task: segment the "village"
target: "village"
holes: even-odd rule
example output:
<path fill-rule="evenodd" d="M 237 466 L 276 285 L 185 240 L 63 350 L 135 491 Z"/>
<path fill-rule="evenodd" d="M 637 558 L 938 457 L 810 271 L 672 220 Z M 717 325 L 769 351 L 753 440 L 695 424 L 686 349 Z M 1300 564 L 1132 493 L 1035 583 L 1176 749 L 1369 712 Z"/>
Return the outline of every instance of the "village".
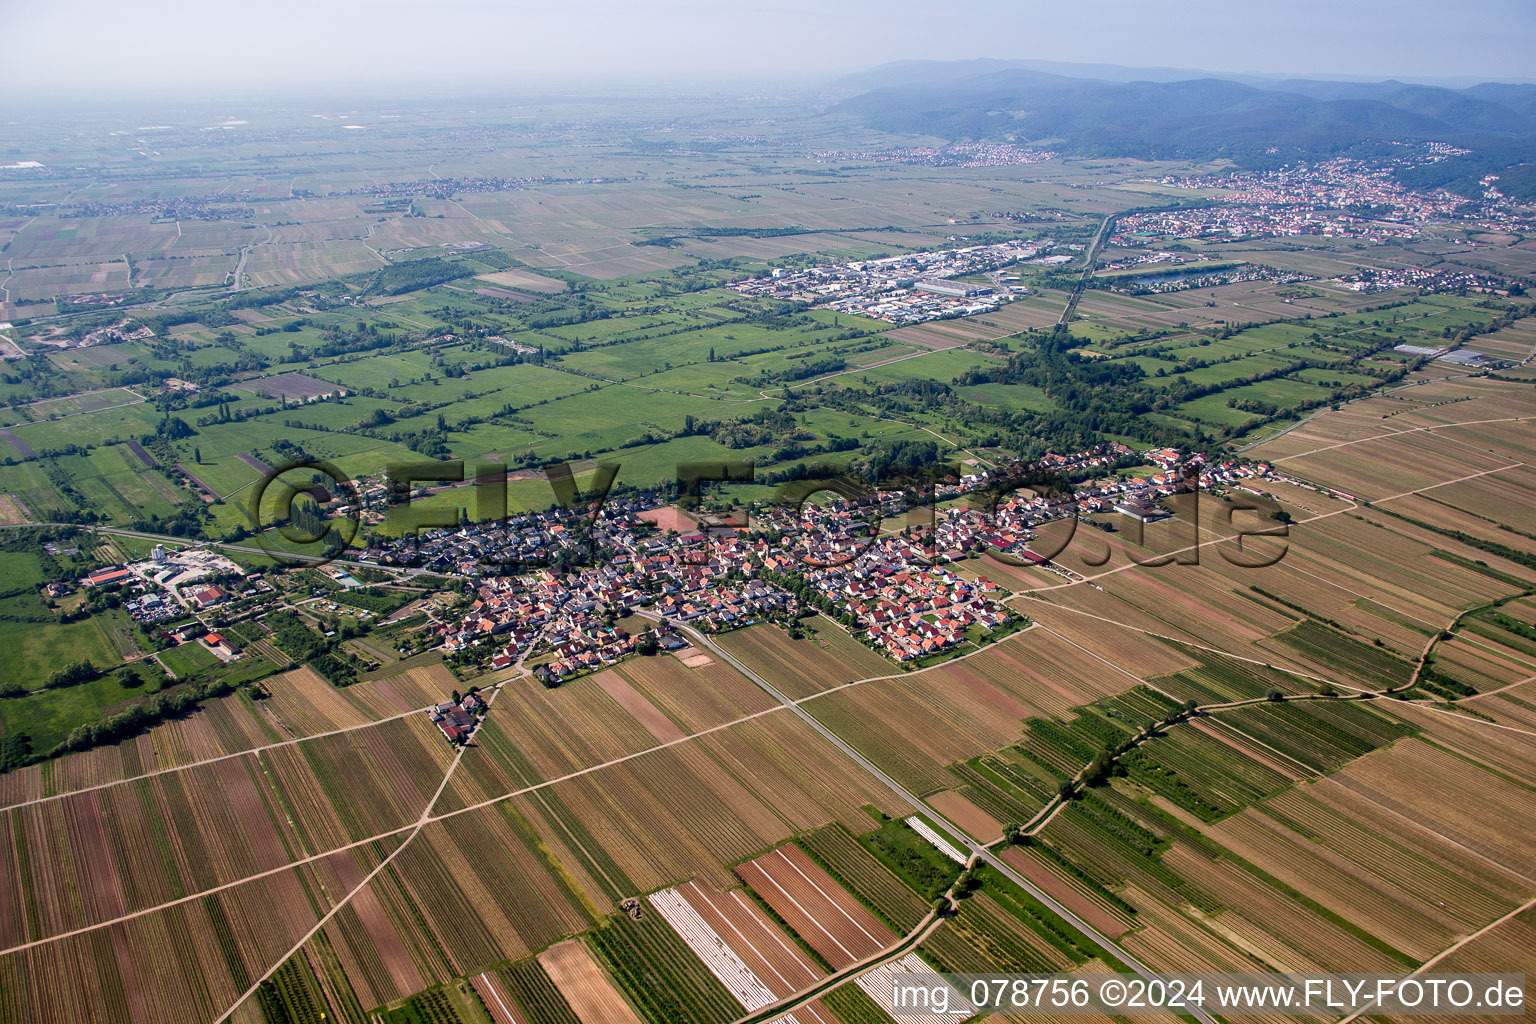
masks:
<path fill-rule="evenodd" d="M 1116 441 L 1066 455 L 1047 454 L 1034 470 L 1081 482 L 1060 495 L 1022 487 L 1000 494 L 1012 479 L 1007 471 L 974 467 L 933 480 L 923 493 L 894 489 L 834 501 L 770 504 L 714 515 L 684 512 L 655 495 L 613 499 L 601 507 L 547 510 L 371 546 L 360 558 L 381 565 L 413 565 L 471 581 L 473 601 L 461 617 L 434 625 L 443 651 L 472 658 L 491 671 L 533 660 L 535 677 L 550 687 L 639 653 L 688 647 L 678 625 L 714 634 L 769 620 L 789 622 L 820 610 L 859 640 L 901 666 L 924 662 L 1018 625 L 995 581 L 955 564 L 987 550 L 1003 562 L 1067 573 L 1029 545 L 1044 524 L 1074 516 L 1114 513 L 1145 525 L 1171 516 L 1161 499 L 1196 486 L 1216 492 L 1286 479 L 1269 466 L 1232 458 L 1208 459 L 1169 448 L 1138 452 Z M 1119 471 L 1140 464 L 1158 471 L 1131 476 Z"/>
<path fill-rule="evenodd" d="M 1167 176 L 1158 182 L 1176 188 L 1225 190 L 1219 201 L 1231 206 L 1291 207 L 1294 216 L 1302 217 L 1314 211 L 1361 209 L 1377 211 L 1403 224 L 1421 225 L 1433 219 L 1453 216 L 1466 199 L 1443 190 L 1421 191 L 1405 187 L 1394 179 L 1392 166 L 1373 165 L 1357 160 L 1340 157 L 1311 164 L 1301 163 L 1270 171 L 1232 171 L 1193 176 Z"/>
<path fill-rule="evenodd" d="M 1508 283 L 1499 277 L 1462 270 L 1449 270 L 1402 266 L 1383 268 L 1360 268 L 1356 272 L 1334 279 L 1334 283 L 1355 292 L 1372 293 L 1403 288 L 1417 288 L 1423 291 L 1444 292 L 1457 291 L 1480 292 L 1503 295 L 1510 294 Z"/>

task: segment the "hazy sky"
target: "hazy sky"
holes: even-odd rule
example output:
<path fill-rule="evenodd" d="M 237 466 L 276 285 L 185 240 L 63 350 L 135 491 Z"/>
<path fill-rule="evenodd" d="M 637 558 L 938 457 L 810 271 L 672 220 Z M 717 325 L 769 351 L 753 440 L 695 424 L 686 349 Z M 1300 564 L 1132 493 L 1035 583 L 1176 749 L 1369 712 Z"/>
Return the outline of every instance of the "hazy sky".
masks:
<path fill-rule="evenodd" d="M 537 4 L 480 0 L 265 0 L 252 4 L 151 0 L 0 0 L 0 21 L 8 38 L 0 85 L 12 98 L 97 92 L 109 97 L 140 88 L 220 98 L 315 87 L 395 92 L 440 91 L 464 84 L 542 84 L 560 90 L 640 75 L 698 82 L 834 75 L 898 59 L 1015 58 L 1256 72 L 1432 79 L 1463 76 L 1505 80 L 1536 79 L 1536 0 L 1177 0 L 977 0 L 960 6 L 925 0 L 712 0 L 545 0 Z"/>

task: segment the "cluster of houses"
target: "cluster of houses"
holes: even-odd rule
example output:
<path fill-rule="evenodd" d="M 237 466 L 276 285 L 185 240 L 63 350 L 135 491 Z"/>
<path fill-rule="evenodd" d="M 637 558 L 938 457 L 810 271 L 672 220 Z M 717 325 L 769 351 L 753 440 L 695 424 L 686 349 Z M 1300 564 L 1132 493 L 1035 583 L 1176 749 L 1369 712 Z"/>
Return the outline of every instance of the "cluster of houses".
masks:
<path fill-rule="evenodd" d="M 829 506 L 804 506 L 794 532 L 786 534 L 789 550 L 765 549 L 761 564 L 772 572 L 796 572 L 817 593 L 835 605 L 869 645 L 901 663 L 941 652 L 961 644 L 974 626 L 990 633 L 1013 616 L 989 597 L 999 589 L 985 579 L 970 581 L 940 564 L 964 556 L 964 550 L 950 548 L 953 514 L 932 525 L 887 536 L 871 530 L 879 518 L 901 512 L 902 494 L 893 491 L 867 506 L 845 501 Z M 937 483 L 934 498 L 960 491 L 960 482 Z"/>
<path fill-rule="evenodd" d="M 1275 235 L 1319 234 L 1379 241 L 1416 236 L 1427 223 L 1449 221 L 1489 231 L 1520 229 L 1533 223 L 1528 205 L 1512 199 L 1496 188 L 1497 176 L 1484 177 L 1482 196 L 1470 199 L 1443 188 L 1413 189 L 1398 182 L 1393 166 L 1414 166 L 1436 162 L 1466 152 L 1446 143 L 1397 144 L 1398 153 L 1384 164 L 1342 157 L 1311 164 L 1304 163 L 1265 171 L 1227 171 L 1209 175 L 1164 177 L 1161 183 L 1181 188 L 1222 190 L 1211 207 L 1122 218 L 1117 224 L 1121 244 L 1141 244 L 1148 235 L 1257 237 Z M 1223 214 L 1220 206 L 1235 208 Z"/>
<path fill-rule="evenodd" d="M 460 745 L 467 743 L 482 718 L 487 703 L 479 696 L 478 690 L 472 690 L 459 700 L 447 700 L 428 709 L 428 716 L 440 729 L 450 743 Z"/>
<path fill-rule="evenodd" d="M 658 613 L 713 630 L 725 630 L 762 620 L 765 615 L 784 607 L 794 600 L 785 591 L 758 580 L 747 580 L 735 585 L 704 588 L 688 595 L 668 594 L 653 606 Z"/>
<path fill-rule="evenodd" d="M 607 664 L 634 651 L 636 639 L 610 624 L 602 613 L 622 614 L 642 605 L 663 617 L 710 631 L 723 631 L 799 610 L 797 598 L 762 573 L 795 573 L 863 628 L 878 627 L 866 637 L 872 645 L 902 662 L 959 644 L 972 626 L 993 630 L 1010 617 L 975 584 L 932 564 L 921 542 L 902 537 L 871 539 L 865 511 L 848 502 L 830 506 L 808 506 L 795 536 L 803 548 L 793 554 L 761 532 L 728 526 L 674 538 L 652 536 L 602 566 L 558 575 L 546 570 L 532 577 L 502 578 L 483 587 L 474 628 L 494 632 L 504 621 L 507 646 L 492 660 L 493 667 L 508 665 L 542 633 L 557 657 L 538 671 L 555 680 Z M 885 495 L 877 514 L 898 511 L 899 493 Z"/>
<path fill-rule="evenodd" d="M 905 538 L 885 538 L 845 571 L 821 570 L 812 577 L 813 585 L 824 592 L 842 582 L 841 589 L 835 592 L 872 646 L 900 663 L 939 653 L 961 644 L 973 626 L 990 633 L 1015 616 L 989 597 L 1000 589 L 987 578 L 968 579 L 940 565 L 917 568 L 924 559 L 922 547 Z"/>
<path fill-rule="evenodd" d="M 1315 236 L 1364 239 L 1379 242 L 1417 237 L 1419 228 L 1405 223 L 1386 223 L 1368 217 L 1325 208 L 1290 205 L 1256 205 L 1252 206 L 1217 206 L 1133 215 L 1124 218 L 1109 243 L 1119 246 L 1138 246 L 1156 238 L 1209 239 L 1228 241 L 1270 237 Z"/>
<path fill-rule="evenodd" d="M 555 658 L 535 670 L 542 680 L 554 682 L 607 665 L 635 652 L 638 639 L 613 621 L 644 605 L 659 614 L 711 630 L 725 630 L 760 620 L 793 600 L 786 592 L 751 577 L 750 546 L 729 537 L 710 544 L 702 534 L 673 539 L 655 535 L 634 541 L 630 550 L 614 550 L 603 564 L 557 572 L 549 568 L 526 574 L 489 577 L 479 581 L 474 602 L 462 621 L 442 626 L 445 649 L 458 650 L 491 637 L 499 644 L 489 663 L 492 669 L 507 668 L 536 647 L 551 651 Z M 626 535 L 643 527 L 638 521 L 617 531 Z"/>
<path fill-rule="evenodd" d="M 581 616 L 571 620 L 569 630 L 552 646 L 553 660 L 535 667 L 535 676 L 545 683 L 557 682 L 613 663 L 636 651 L 637 638 L 622 627 L 605 625 L 594 616 Z M 507 649 L 492 658 L 492 668 L 507 668 L 515 659 Z"/>
<path fill-rule="evenodd" d="M 530 567 L 558 561 L 564 551 L 574 556 L 587 553 L 592 544 L 629 548 L 635 544 L 640 533 L 647 529 L 636 516 L 655 504 L 624 498 L 610 498 L 594 522 L 590 509 L 563 507 L 519 514 L 505 519 L 474 524 L 457 529 L 407 537 L 393 543 L 379 541 L 362 553 L 360 561 L 387 565 L 408 564 L 447 574 L 471 577 L 523 572 Z"/>
<path fill-rule="evenodd" d="M 1361 267 L 1349 274 L 1331 280 L 1339 286 L 1355 292 L 1369 293 L 1406 288 L 1416 288 L 1422 291 L 1436 292 L 1465 291 L 1505 295 L 1509 294 L 1509 283 L 1504 277 L 1457 268 L 1453 269 L 1405 266 L 1401 267 L 1371 268 Z"/>

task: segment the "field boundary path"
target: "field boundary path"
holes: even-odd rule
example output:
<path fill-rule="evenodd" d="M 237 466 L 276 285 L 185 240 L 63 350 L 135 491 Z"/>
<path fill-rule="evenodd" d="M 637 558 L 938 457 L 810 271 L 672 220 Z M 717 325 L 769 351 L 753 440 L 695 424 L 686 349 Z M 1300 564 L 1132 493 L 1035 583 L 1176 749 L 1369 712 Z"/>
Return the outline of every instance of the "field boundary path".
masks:
<path fill-rule="evenodd" d="M 1460 939 L 1409 973 L 1407 977 L 1414 977 L 1424 972 L 1465 946 L 1536 906 L 1536 896 L 1480 929 Z M 1341 1019 L 1337 1024 L 1348 1024 L 1369 1013 L 1376 1000 L 1372 1000 L 1366 1007 Z"/>

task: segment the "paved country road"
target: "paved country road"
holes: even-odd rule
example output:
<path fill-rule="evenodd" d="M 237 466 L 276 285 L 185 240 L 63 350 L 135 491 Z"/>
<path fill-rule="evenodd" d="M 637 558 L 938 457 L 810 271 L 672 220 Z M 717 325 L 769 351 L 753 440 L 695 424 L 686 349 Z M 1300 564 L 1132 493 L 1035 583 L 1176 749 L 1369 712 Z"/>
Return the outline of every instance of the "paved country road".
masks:
<path fill-rule="evenodd" d="M 1086 253 L 1086 266 L 1082 275 L 1074 286 L 1058 323 L 1063 326 L 1071 321 L 1081 297 L 1096 269 L 1098 255 L 1111 227 L 1115 221 L 1115 215 L 1110 215 L 1105 217 Z"/>
<path fill-rule="evenodd" d="M 1100 947 L 1139 975 L 1150 977 L 1154 972 L 1113 941 L 1092 927 L 983 846 L 979 844 L 913 794 L 906 790 L 802 707 L 702 633 L 688 625 L 670 620 L 674 627 L 688 634 L 695 642 L 721 658 L 787 708 L 917 811 L 938 824 L 942 830 L 972 854 L 1027 892 Z M 1216 1024 L 1215 1020 L 1201 1008 L 1190 1006 L 1186 1011 L 1204 1024 Z"/>

